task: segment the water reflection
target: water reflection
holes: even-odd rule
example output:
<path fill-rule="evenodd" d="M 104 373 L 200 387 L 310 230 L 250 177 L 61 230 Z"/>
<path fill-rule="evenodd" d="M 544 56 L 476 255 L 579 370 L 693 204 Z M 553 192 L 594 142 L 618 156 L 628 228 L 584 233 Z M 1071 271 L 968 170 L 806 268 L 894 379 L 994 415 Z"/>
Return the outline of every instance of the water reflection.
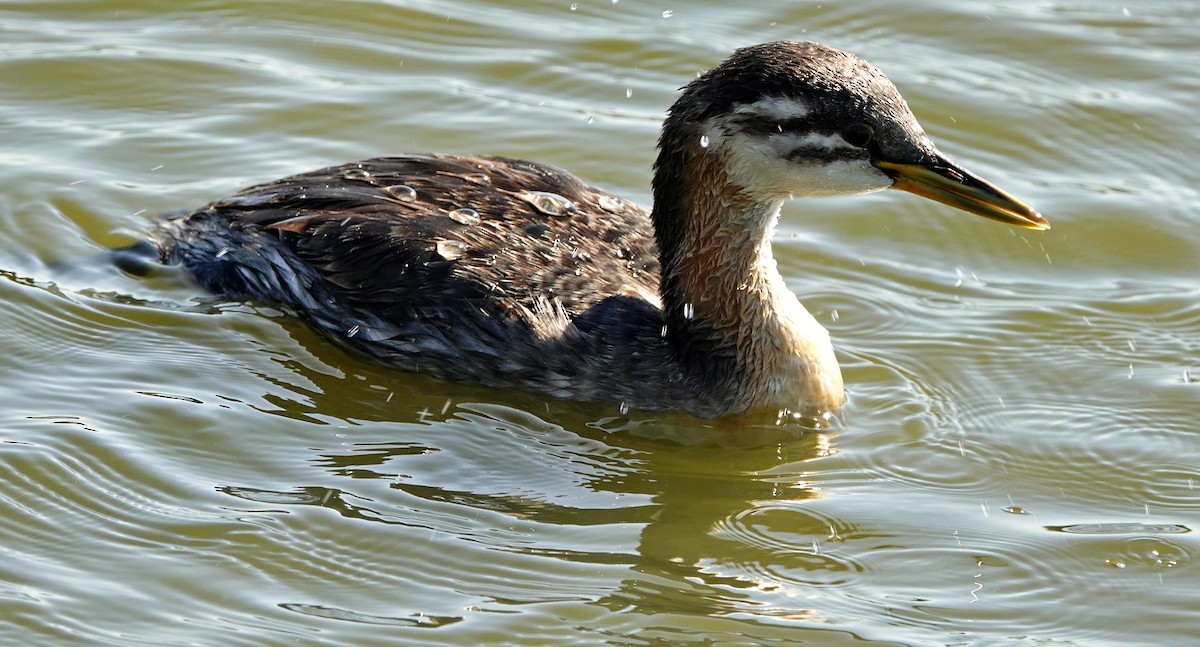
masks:
<path fill-rule="evenodd" d="M 675 612 L 711 616 L 771 616 L 811 620 L 813 615 L 804 602 L 818 587 L 838 585 L 861 567 L 835 549 L 843 534 L 854 532 L 845 526 L 806 509 L 804 504 L 821 496 L 798 472 L 785 477 L 770 475 L 780 465 L 813 460 L 827 452 L 828 436 L 814 434 L 768 451 L 747 450 L 725 462 L 712 460 L 700 449 L 655 451 L 648 460 L 642 484 L 657 506 L 652 521 L 643 527 L 631 573 L 616 592 L 598 602 L 614 611 L 631 610 L 647 613 Z"/>
<path fill-rule="evenodd" d="M 612 405 L 594 408 L 397 373 L 351 356 L 280 313 L 241 305 L 164 307 L 115 293 L 75 292 L 10 274 L 3 283 L 50 303 L 14 323 L 61 331 L 54 346 L 27 334 L 25 348 L 52 349 L 59 356 L 119 350 L 129 362 L 113 364 L 129 406 L 120 416 L 36 418 L 101 434 L 132 424 L 146 474 L 156 474 L 163 455 L 199 458 L 180 478 L 210 493 L 215 482 L 235 517 L 218 528 L 240 552 L 212 551 L 262 581 L 273 606 L 310 619 L 404 628 L 449 627 L 477 612 L 531 618 L 528 605 L 556 603 L 589 609 L 619 625 L 623 637 L 674 618 L 689 625 L 701 617 L 751 625 L 756 639 L 775 629 L 826 626 L 863 616 L 922 631 L 951 624 L 1000 633 L 1019 619 L 1028 628 L 1051 633 L 1061 619 L 1039 611 L 1048 597 L 1087 609 L 1098 573 L 1181 577 L 1195 562 L 1194 538 L 1182 515 L 1194 507 L 1193 469 L 1184 461 L 1192 418 L 1162 415 L 1163 401 L 1194 401 L 1195 388 L 1166 371 L 1151 395 L 1097 419 L 1101 396 L 999 400 L 974 396 L 975 381 L 933 381 L 923 365 L 917 378 L 893 366 L 896 352 L 886 358 L 852 357 L 846 368 L 860 386 L 856 407 L 887 425 L 846 434 L 799 432 L 767 423 L 731 429 L 683 418 L 622 416 Z M 986 430 L 1014 428 L 1010 420 L 1052 420 L 1093 431 L 1086 443 L 1068 434 L 1040 433 L 1013 442 Z M 206 472 L 205 463 L 223 457 L 203 440 L 228 425 L 220 438 L 246 455 L 227 469 Z M 845 474 L 847 464 L 873 482 L 864 495 Z M 1037 493 L 1071 483 L 1088 484 L 1048 498 Z M 90 324 L 92 311 L 130 325 Z M 182 431 L 156 434 L 165 413 Z M 1170 324 L 1183 331 L 1195 320 L 1189 310 Z M 1136 347 L 1144 355 L 1157 346 L 1143 336 Z M 56 481 L 73 482 L 90 474 L 67 473 Z M 1140 583 L 1146 595 L 1163 579 Z M 251 552 L 242 541 L 271 547 Z M 428 580 L 414 595 L 412 579 Z"/>
<path fill-rule="evenodd" d="M 864 567 L 842 549 L 845 540 L 862 535 L 861 529 L 806 506 L 823 495 L 805 476 L 812 464 L 835 454 L 835 434 L 755 428 L 733 438 L 741 447 L 714 447 L 711 442 L 723 431 L 692 420 L 692 434 L 676 419 L 656 418 L 613 434 L 611 411 L 512 396 L 524 408 L 480 401 L 487 390 L 385 371 L 347 374 L 288 362 L 304 379 L 272 380 L 310 383 L 291 399 L 275 396 L 273 414 L 290 420 L 338 422 L 343 444 L 313 450 L 311 482 L 344 479 L 342 487 L 297 486 L 282 492 L 231 484 L 220 489 L 229 495 L 268 506 L 322 506 L 352 521 L 367 521 L 425 530 L 427 541 L 456 555 L 462 570 L 481 559 L 498 560 L 494 551 L 537 558 L 538 569 L 553 573 L 565 564 L 620 568 L 597 595 L 598 582 L 576 582 L 575 595 L 608 610 L 811 621 L 819 619 L 804 601 L 822 587 L 840 587 Z M 406 436 L 392 441 L 380 440 L 380 433 Z M 749 444 L 765 437 L 776 442 Z M 664 435 L 690 444 L 662 440 Z"/>

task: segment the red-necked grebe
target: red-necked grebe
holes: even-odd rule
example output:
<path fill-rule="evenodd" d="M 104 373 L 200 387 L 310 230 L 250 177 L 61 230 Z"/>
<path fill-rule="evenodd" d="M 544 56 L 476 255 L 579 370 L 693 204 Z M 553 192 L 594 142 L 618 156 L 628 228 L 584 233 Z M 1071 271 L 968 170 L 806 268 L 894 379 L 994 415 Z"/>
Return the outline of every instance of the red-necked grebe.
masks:
<path fill-rule="evenodd" d="M 820 417 L 844 403 L 843 381 L 828 335 L 784 284 L 772 255 L 770 239 L 783 201 L 793 196 L 849 195 L 896 187 L 985 217 L 1031 229 L 1049 228 L 1039 213 L 944 157 L 924 133 L 895 87 L 880 71 L 853 55 L 814 43 L 774 42 L 742 49 L 686 86 L 664 120 L 653 177 L 653 210 L 647 211 L 548 165 L 493 156 L 415 155 L 372 159 L 264 183 L 157 225 L 149 235 L 164 261 L 181 263 L 208 291 L 285 305 L 349 346 L 399 368 L 574 399 L 618 403 L 645 410 L 679 409 L 707 418 L 767 409 Z"/>

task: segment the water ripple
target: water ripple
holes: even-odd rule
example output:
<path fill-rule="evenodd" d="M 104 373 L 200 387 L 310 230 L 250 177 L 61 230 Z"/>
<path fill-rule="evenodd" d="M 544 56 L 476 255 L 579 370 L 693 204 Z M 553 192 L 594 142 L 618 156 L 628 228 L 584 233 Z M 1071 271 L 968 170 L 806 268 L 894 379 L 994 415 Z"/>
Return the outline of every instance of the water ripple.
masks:
<path fill-rule="evenodd" d="M 1200 218 L 1188 144 L 1194 140 L 1196 9 L 1185 3 L 781 3 L 695 3 L 664 9 L 636 2 L 523 5 L 467 0 L 451 3 L 184 3 L 171 13 L 152 3 L 9 3 L 0 5 L 4 192 L 0 192 L 0 592 L 5 636 L 29 645 L 493 644 L 946 645 L 950 644 L 1175 645 L 1193 638 L 1197 560 L 1200 297 L 1195 275 Z M 621 413 L 393 373 L 348 354 L 276 310 L 207 298 L 179 276 L 128 277 L 87 259 L 137 238 L 156 214 L 197 205 L 254 182 L 375 154 L 429 150 L 478 151 L 550 161 L 644 204 L 659 121 L 681 82 L 738 45 L 778 37 L 819 39 L 863 52 L 895 79 L 943 150 L 1045 211 L 1056 228 L 1039 234 L 1006 229 L 895 193 L 786 205 L 775 242 L 780 271 L 835 339 L 852 399 L 834 432 L 723 437 L 715 426 L 665 417 L 644 434 Z"/>

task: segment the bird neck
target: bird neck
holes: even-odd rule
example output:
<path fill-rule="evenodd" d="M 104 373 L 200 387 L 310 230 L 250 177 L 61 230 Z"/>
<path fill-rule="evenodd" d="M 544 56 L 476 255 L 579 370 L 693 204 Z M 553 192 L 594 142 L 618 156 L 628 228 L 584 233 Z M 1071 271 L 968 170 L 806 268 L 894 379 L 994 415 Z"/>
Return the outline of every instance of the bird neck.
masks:
<path fill-rule="evenodd" d="M 714 385 L 735 402 L 734 410 L 773 408 L 820 415 L 839 406 L 844 400 L 841 374 L 827 333 L 786 286 L 772 253 L 771 240 L 783 200 L 758 199 L 731 182 L 722 154 L 697 146 L 684 154 L 662 153 L 656 166 L 653 216 L 662 269 L 661 294 L 669 337 L 687 371 Z"/>

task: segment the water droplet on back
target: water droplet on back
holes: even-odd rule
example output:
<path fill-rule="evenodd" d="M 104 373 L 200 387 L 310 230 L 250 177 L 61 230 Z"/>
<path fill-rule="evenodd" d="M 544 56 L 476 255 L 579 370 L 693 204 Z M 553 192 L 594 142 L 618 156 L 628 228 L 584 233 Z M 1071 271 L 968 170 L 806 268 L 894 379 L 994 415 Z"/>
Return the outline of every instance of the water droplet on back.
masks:
<path fill-rule="evenodd" d="M 537 209 L 541 213 L 552 216 L 561 216 L 578 211 L 576 205 L 570 200 L 558 194 L 550 192 L 527 192 L 521 196 Z"/>
<path fill-rule="evenodd" d="M 459 208 L 447 213 L 448 217 L 461 224 L 468 225 L 473 225 L 478 224 L 481 220 L 480 216 L 476 210 L 469 208 Z"/>
<path fill-rule="evenodd" d="M 606 195 L 600 195 L 597 202 L 601 208 L 609 212 L 618 214 L 623 212 L 625 208 L 625 204 L 623 200 L 614 196 Z"/>
<path fill-rule="evenodd" d="M 402 202 L 411 202 L 416 200 L 417 194 L 415 189 L 406 185 L 393 185 L 383 188 L 384 193 Z"/>
<path fill-rule="evenodd" d="M 366 169 L 360 168 L 352 168 L 343 172 L 342 177 L 347 180 L 371 182 L 373 181 L 371 174 Z"/>
<path fill-rule="evenodd" d="M 468 173 L 461 176 L 464 179 L 475 184 L 486 186 L 491 184 L 491 177 L 485 173 L 479 172 L 481 173 Z"/>
<path fill-rule="evenodd" d="M 448 261 L 452 261 L 462 257 L 465 253 L 466 245 L 462 241 L 448 240 L 444 240 L 436 242 L 436 251 L 442 258 Z"/>

